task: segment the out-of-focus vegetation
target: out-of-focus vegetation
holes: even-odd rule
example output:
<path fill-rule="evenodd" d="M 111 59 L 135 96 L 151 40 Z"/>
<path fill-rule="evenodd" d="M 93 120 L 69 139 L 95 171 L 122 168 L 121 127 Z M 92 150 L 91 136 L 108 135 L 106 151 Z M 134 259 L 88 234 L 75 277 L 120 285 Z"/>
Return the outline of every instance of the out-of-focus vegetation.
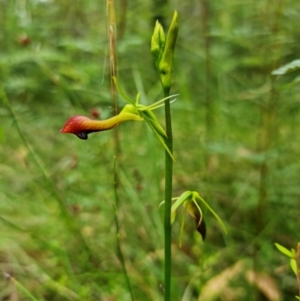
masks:
<path fill-rule="evenodd" d="M 175 156 L 174 197 L 186 190 L 198 190 L 226 223 L 229 234 L 224 236 L 213 218 L 207 213 L 207 240 L 203 243 L 192 222 L 186 225 L 182 248 L 178 247 L 179 224 L 173 226 L 173 300 L 292 300 L 297 293 L 297 284 L 285 258 L 276 252 L 275 241 L 291 249 L 299 240 L 300 156 L 300 97 L 299 74 L 297 67 L 287 74 L 271 75 L 274 70 L 299 58 L 299 22 L 300 8 L 298 0 L 274 1 L 207 1 L 171 1 L 161 10 L 150 0 L 122 1 L 116 2 L 119 38 L 117 43 L 119 83 L 133 98 L 139 90 L 142 94 L 141 101 L 146 104 L 162 97 L 150 51 L 150 40 L 156 16 L 163 16 L 167 25 L 175 8 L 178 12 L 180 27 L 176 52 L 173 93 L 181 94 L 172 106 Z M 102 119 L 112 115 L 108 58 L 106 1 L 28 0 L 0 0 L 0 81 L 10 103 L 8 107 L 2 94 L 0 133 L 0 262 L 2 271 L 12 276 L 29 292 L 39 300 L 131 300 L 116 249 L 116 230 L 114 226 L 114 204 L 113 181 L 114 149 L 112 132 L 92 134 L 87 142 L 58 132 L 67 118 L 73 115 L 99 115 Z M 163 234 L 162 210 L 158 205 L 163 199 L 163 149 L 143 123 L 124 123 L 119 128 L 121 151 L 119 174 L 119 199 L 120 239 L 128 272 L 136 300 L 162 300 Z M 0 282 L 0 300 L 30 300 L 15 282 L 4 278 Z"/>

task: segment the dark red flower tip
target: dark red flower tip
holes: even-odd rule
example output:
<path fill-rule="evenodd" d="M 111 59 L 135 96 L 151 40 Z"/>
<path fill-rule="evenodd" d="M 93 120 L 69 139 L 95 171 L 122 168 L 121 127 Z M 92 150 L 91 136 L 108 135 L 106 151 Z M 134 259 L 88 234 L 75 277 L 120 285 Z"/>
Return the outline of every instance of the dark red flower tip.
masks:
<path fill-rule="evenodd" d="M 87 140 L 88 138 L 88 134 L 94 131 L 91 128 L 91 124 L 94 121 L 84 116 L 77 115 L 79 116 L 74 116 L 68 119 L 64 126 L 60 131 L 60 132 L 65 133 L 71 133 L 77 135 L 80 139 Z"/>

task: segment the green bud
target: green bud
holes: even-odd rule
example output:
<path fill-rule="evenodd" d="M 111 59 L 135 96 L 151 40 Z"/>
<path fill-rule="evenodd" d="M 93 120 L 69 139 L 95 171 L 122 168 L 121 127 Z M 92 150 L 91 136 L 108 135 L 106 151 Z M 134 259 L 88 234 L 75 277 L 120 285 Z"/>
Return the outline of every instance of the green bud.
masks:
<path fill-rule="evenodd" d="M 151 38 L 151 50 L 154 60 L 156 66 L 158 66 L 160 61 L 161 56 L 163 52 L 165 43 L 165 35 L 163 29 L 161 25 L 157 20 L 156 22 L 153 34 Z"/>
<path fill-rule="evenodd" d="M 177 40 L 178 30 L 178 15 L 176 11 L 175 10 L 171 24 L 169 28 L 166 40 L 164 49 L 159 63 L 158 67 L 160 74 L 160 79 L 164 90 L 166 90 L 170 89 L 172 81 L 173 60 L 174 56 L 176 40 Z"/>

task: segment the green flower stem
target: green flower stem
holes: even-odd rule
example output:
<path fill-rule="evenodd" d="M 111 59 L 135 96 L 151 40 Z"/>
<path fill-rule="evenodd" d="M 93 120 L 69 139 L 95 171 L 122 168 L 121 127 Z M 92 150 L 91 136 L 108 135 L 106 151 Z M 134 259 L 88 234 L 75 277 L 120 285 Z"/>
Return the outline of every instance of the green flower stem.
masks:
<path fill-rule="evenodd" d="M 178 33 L 178 15 L 175 10 L 168 32 L 166 40 L 162 26 L 157 21 L 155 26 L 151 41 L 151 50 L 157 70 L 158 71 L 162 87 L 164 92 L 165 104 L 166 137 L 164 137 L 165 151 L 165 201 L 164 222 L 165 244 L 164 248 L 165 254 L 165 264 L 164 268 L 165 286 L 165 294 L 164 301 L 170 301 L 171 289 L 171 230 L 172 229 L 171 222 L 172 190 L 173 158 L 173 147 L 172 126 L 170 104 L 169 95 L 170 97 L 170 90 L 172 83 L 172 76 L 174 52 Z"/>
<path fill-rule="evenodd" d="M 171 220 L 172 193 L 173 175 L 173 161 L 171 157 L 167 151 L 165 151 L 165 202 L 164 221 L 165 243 L 165 265 L 164 269 L 165 283 L 165 301 L 170 301 L 171 285 L 171 264 L 172 260 L 171 245 L 171 232 L 172 226 L 170 222 Z M 170 104 L 170 100 L 166 98 L 165 103 L 165 114 L 166 130 L 167 138 L 165 138 L 165 142 L 167 146 L 171 153 L 173 153 L 173 147 L 172 126 Z M 169 96 L 169 89 L 164 89 L 164 95 L 165 97 Z"/>

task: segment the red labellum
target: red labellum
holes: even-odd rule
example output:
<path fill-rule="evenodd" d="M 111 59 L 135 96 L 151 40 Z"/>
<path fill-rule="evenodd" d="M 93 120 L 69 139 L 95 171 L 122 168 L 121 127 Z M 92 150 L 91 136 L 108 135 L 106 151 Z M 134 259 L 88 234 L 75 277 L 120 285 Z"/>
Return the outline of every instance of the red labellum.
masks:
<path fill-rule="evenodd" d="M 60 132 L 65 133 L 71 133 L 77 135 L 80 139 L 84 139 L 85 141 L 88 137 L 88 134 L 92 132 L 91 125 L 89 124 L 94 122 L 90 119 L 84 116 L 74 116 L 70 118 L 69 118 L 64 126 L 61 130 Z"/>

